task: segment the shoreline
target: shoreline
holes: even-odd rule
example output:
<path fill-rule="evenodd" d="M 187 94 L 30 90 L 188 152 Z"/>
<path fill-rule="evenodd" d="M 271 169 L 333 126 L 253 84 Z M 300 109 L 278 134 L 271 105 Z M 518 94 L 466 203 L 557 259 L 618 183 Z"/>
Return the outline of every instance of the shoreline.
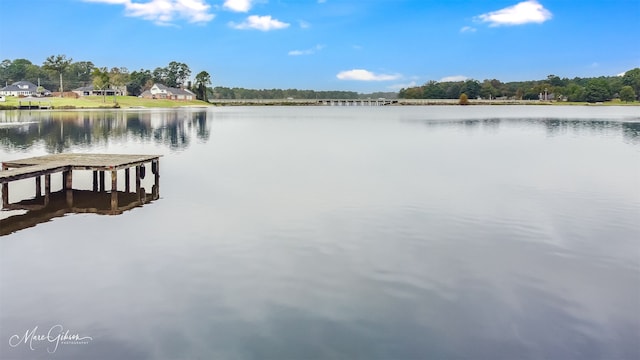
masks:
<path fill-rule="evenodd" d="M 118 110 L 171 109 L 202 109 L 212 107 L 255 106 L 295 106 L 360 107 L 393 106 L 501 106 L 509 105 L 526 106 L 640 106 L 640 101 L 626 103 L 618 100 L 598 103 L 576 102 L 559 102 L 532 100 L 469 100 L 468 105 L 460 105 L 458 99 L 222 99 L 210 100 L 208 104 L 203 101 L 183 102 L 179 101 L 145 102 L 139 101 L 135 98 L 129 99 L 119 98 L 117 103 L 108 105 L 101 103 L 97 104 L 78 99 L 54 98 L 44 98 L 43 102 L 47 106 L 40 106 L 40 103 L 21 104 L 17 97 L 0 104 L 0 111 L 27 110 L 54 110 L 58 111 L 79 110 Z"/>

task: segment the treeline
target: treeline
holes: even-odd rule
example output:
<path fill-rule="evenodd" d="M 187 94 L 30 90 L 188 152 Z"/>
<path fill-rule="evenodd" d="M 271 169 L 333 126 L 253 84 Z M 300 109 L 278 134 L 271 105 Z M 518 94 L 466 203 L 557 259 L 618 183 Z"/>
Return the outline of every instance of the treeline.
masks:
<path fill-rule="evenodd" d="M 125 67 L 114 67 L 110 69 L 96 66 L 92 61 L 76 61 L 63 55 L 52 55 L 45 60 L 41 66 L 34 64 L 28 59 L 3 60 L 0 64 L 0 83 L 2 87 L 18 81 L 29 81 L 51 91 L 64 91 L 92 85 L 98 89 L 105 89 L 126 86 L 129 95 L 136 96 L 149 89 L 155 83 L 160 83 L 170 87 L 187 88 L 195 92 L 199 99 L 206 100 L 207 93 L 206 89 L 211 83 L 210 75 L 206 71 L 202 71 L 197 74 L 193 84 L 189 81 L 192 72 L 187 64 L 175 61 L 170 62 L 167 66 L 153 69 L 142 69 L 131 72 Z"/>
<path fill-rule="evenodd" d="M 629 70 L 622 76 L 616 76 L 592 78 L 561 78 L 555 75 L 549 75 L 545 80 L 540 80 L 504 83 L 496 79 L 480 81 L 472 79 L 454 82 L 444 82 L 430 81 L 421 86 L 400 89 L 399 93 L 391 92 L 381 92 L 369 94 L 361 94 L 351 91 L 323 91 L 288 89 L 254 89 L 219 87 L 210 87 L 212 79 L 208 72 L 202 71 L 195 75 L 193 83 L 189 80 L 192 73 L 190 67 L 184 63 L 172 61 L 166 66 L 153 69 L 142 69 L 130 72 L 126 67 L 100 68 L 90 61 L 76 61 L 63 55 L 52 55 L 45 60 L 42 65 L 37 65 L 26 59 L 4 60 L 0 63 L 0 87 L 24 80 L 40 85 L 42 89 L 53 91 L 70 90 L 91 85 L 98 89 L 104 89 L 126 86 L 129 94 L 136 96 L 151 88 L 154 83 L 160 83 L 170 87 L 184 88 L 193 91 L 199 100 L 218 99 L 363 99 L 369 98 L 446 99 L 459 99 L 463 92 L 468 98 L 499 99 L 577 101 L 599 102 L 618 98 L 624 101 L 632 101 L 640 97 L 640 68 Z"/>
<path fill-rule="evenodd" d="M 45 60 L 41 66 L 33 63 L 27 59 L 3 60 L 0 64 L 0 87 L 19 81 L 27 81 L 40 85 L 44 89 L 55 91 L 71 90 L 92 85 L 98 90 L 126 86 L 129 95 L 137 96 L 152 87 L 154 83 L 160 83 L 170 87 L 191 89 L 200 100 L 217 99 L 327 99 L 388 98 L 397 98 L 397 92 L 380 92 L 368 94 L 361 94 L 350 91 L 323 91 L 288 89 L 254 89 L 219 87 L 211 88 L 211 77 L 206 71 L 202 71 L 197 74 L 193 83 L 189 80 L 192 73 L 190 67 L 185 63 L 173 61 L 166 66 L 153 69 L 142 69 L 130 72 L 126 67 L 114 67 L 110 69 L 96 66 L 92 61 L 76 61 L 63 55 L 52 55 Z"/>
<path fill-rule="evenodd" d="M 480 81 L 472 79 L 454 82 L 444 82 L 430 81 L 421 86 L 413 87 L 400 90 L 398 97 L 409 99 L 459 99 L 463 92 L 470 99 L 482 98 L 488 99 L 546 100 L 586 102 L 599 102 L 619 98 L 623 101 L 634 101 L 640 94 L 640 68 L 636 68 L 626 72 L 623 76 L 617 76 L 590 78 L 561 78 L 555 75 L 549 75 L 545 80 L 540 80 L 504 83 L 496 79 Z"/>
<path fill-rule="evenodd" d="M 396 98 L 398 93 L 390 92 L 379 92 L 367 94 L 362 94 L 351 91 L 319 91 L 309 90 L 287 89 L 255 89 L 219 87 L 212 88 L 211 99 L 286 99 L 290 98 L 295 99 L 305 99 L 309 100 L 316 99 L 339 99 Z"/>

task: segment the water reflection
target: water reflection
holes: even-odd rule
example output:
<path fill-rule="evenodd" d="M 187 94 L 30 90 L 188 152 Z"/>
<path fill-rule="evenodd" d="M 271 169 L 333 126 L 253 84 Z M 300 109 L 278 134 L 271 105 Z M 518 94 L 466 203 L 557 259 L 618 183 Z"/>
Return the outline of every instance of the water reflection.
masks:
<path fill-rule="evenodd" d="M 50 193 L 49 197 L 42 196 L 4 205 L 2 210 L 26 210 L 20 214 L 11 216 L 0 220 L 0 236 L 8 235 L 17 231 L 31 227 L 71 213 L 75 214 L 88 213 L 104 215 L 116 215 L 159 199 L 159 190 L 155 184 L 152 191 L 148 194 L 143 187 L 139 193 L 122 191 L 112 192 L 99 192 L 87 190 L 62 190 Z"/>
<path fill-rule="evenodd" d="M 640 143 L 640 122 L 634 121 L 615 121 L 595 119 L 587 119 L 533 118 L 529 119 L 525 118 L 512 119 L 508 118 L 491 118 L 487 119 L 473 119 L 455 120 L 445 119 L 441 120 L 435 119 L 428 119 L 424 120 L 416 119 L 404 119 L 403 122 L 414 123 L 418 123 L 431 128 L 457 128 L 467 130 L 481 129 L 492 131 L 497 131 L 502 124 L 522 124 L 536 126 L 540 125 L 544 127 L 548 136 L 554 136 L 568 132 L 581 133 L 588 131 L 592 134 L 605 134 L 618 133 L 622 134 L 627 141 L 636 144 Z"/>
<path fill-rule="evenodd" d="M 96 146 L 114 136 L 123 140 L 106 148 L 118 153 L 125 144 L 147 153 L 163 152 L 163 199 L 120 216 L 70 216 L 0 238 L 0 351 L 0 358 L 95 359 L 163 359 L 186 358 L 245 359 L 517 359 L 640 359 L 639 265 L 638 252 L 640 202 L 637 141 L 640 120 L 626 118 L 633 109 L 589 108 L 572 108 L 542 107 L 296 108 L 222 108 L 202 113 L 217 127 L 209 142 L 198 143 L 197 122 L 189 120 L 157 139 L 153 136 L 166 113 L 155 117 L 142 111 L 126 122 L 147 124 L 116 134 L 86 132 L 92 143 L 75 146 Z M 56 323 L 94 338 L 90 345 L 61 347 L 55 355 L 40 346 L 34 352 L 25 346 L 9 348 L 7 338 L 38 326 L 44 331 Z M 39 156 L 44 143 L 36 139 L 26 152 Z M 185 151 L 166 153 L 170 143 L 191 145 Z M 0 156 L 15 157 L 17 150 L 0 146 Z M 27 120 L 12 127 L 33 126 Z M 593 112 L 614 112 L 598 117 Z M 88 127 L 101 121 L 87 120 Z"/>
<path fill-rule="evenodd" d="M 60 112 L 40 111 L 28 112 L 24 111 L 0 112 L 0 146 L 6 149 L 27 149 L 43 141 L 47 153 L 60 153 L 76 146 L 91 147 L 115 140 L 135 140 L 150 141 L 168 146 L 171 150 L 181 150 L 187 148 L 193 140 L 191 134 L 194 129 L 196 138 L 202 141 L 208 141 L 210 137 L 210 129 L 207 123 L 207 111 L 185 109 L 178 111 L 94 111 Z"/>

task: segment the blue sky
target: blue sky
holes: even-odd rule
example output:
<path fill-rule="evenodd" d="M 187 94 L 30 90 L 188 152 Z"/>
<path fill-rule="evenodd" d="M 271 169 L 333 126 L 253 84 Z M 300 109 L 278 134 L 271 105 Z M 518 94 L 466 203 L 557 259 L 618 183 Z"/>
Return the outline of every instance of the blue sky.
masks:
<path fill-rule="evenodd" d="M 640 50 L 637 33 L 640 22 L 640 0 L 527 0 L 465 0 L 443 1 L 421 0 L 70 0 L 0 0 L 0 59 L 27 58 L 40 66 L 48 55 L 64 54 L 76 61 L 91 61 L 99 67 L 127 67 L 130 71 L 163 67 L 171 61 L 184 62 L 190 66 L 193 76 L 203 70 L 210 73 L 214 86 L 257 88 L 290 88 L 324 90 L 345 90 L 362 92 L 391 91 L 435 80 L 474 78 L 479 80 L 496 78 L 503 81 L 544 79 L 549 73 L 563 77 L 615 75 L 640 65 Z"/>

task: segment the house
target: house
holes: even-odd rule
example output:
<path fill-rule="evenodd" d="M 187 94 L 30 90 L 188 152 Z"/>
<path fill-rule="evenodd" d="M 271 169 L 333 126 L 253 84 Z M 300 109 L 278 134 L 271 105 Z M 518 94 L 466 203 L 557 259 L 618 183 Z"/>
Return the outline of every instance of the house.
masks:
<path fill-rule="evenodd" d="M 51 94 L 51 91 L 41 88 L 42 91 L 40 95 L 38 92 L 38 86 L 30 82 L 26 81 L 19 81 L 0 89 L 0 95 L 11 96 L 34 96 L 43 95 L 47 96 Z"/>
<path fill-rule="evenodd" d="M 127 96 L 127 91 L 126 86 L 122 86 L 118 87 L 116 86 L 112 86 L 106 89 L 95 89 L 93 85 L 81 87 L 71 90 L 79 96 L 90 96 L 95 95 L 95 96 L 99 95 L 114 96 L 114 95 L 121 96 Z"/>
<path fill-rule="evenodd" d="M 150 89 L 142 93 L 140 96 L 144 98 L 157 99 L 184 100 L 192 100 L 195 98 L 195 94 L 188 90 L 168 87 L 164 85 L 160 84 L 154 84 Z"/>

